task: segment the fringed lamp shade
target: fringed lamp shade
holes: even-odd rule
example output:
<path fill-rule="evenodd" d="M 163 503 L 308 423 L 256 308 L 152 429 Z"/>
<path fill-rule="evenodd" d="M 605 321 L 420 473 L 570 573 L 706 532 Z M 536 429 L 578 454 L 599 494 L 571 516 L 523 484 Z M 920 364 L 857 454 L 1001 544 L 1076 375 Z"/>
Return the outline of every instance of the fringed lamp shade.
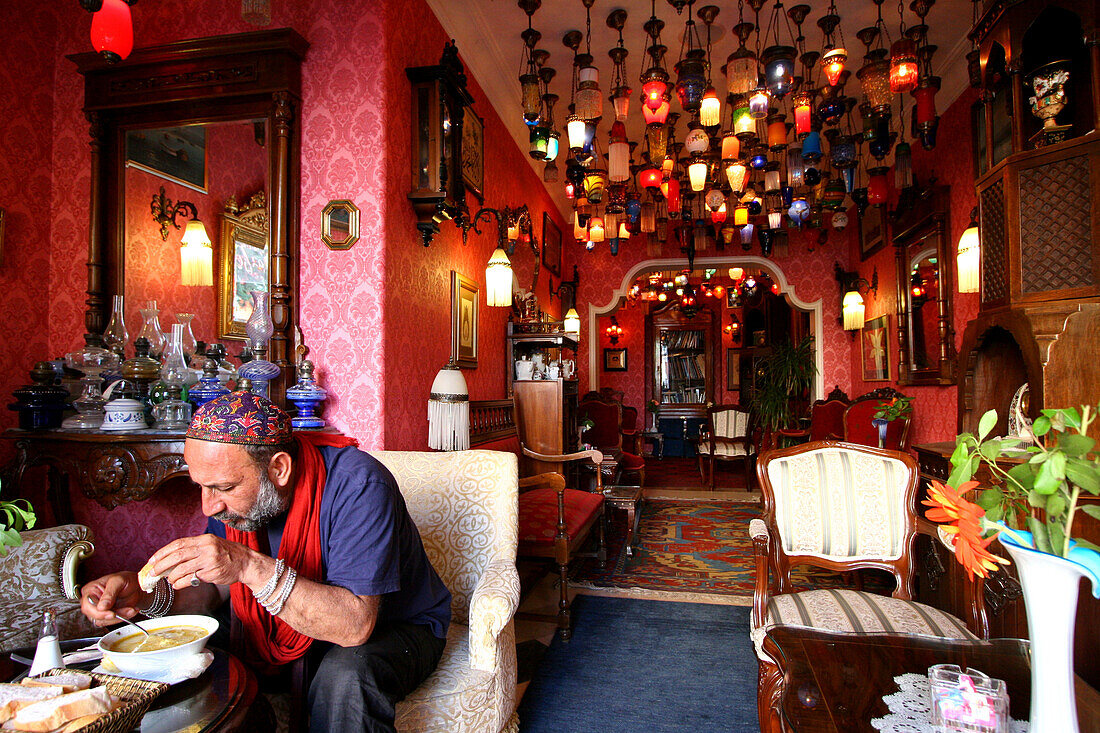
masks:
<path fill-rule="evenodd" d="M 444 451 L 465 450 L 469 449 L 469 400 L 467 384 L 456 364 L 452 361 L 441 369 L 433 382 L 428 403 L 428 416 L 429 426 L 428 443 L 430 448 Z"/>
<path fill-rule="evenodd" d="M 862 296 L 856 290 L 852 290 L 845 293 L 842 303 L 843 324 L 844 330 L 860 330 L 863 326 L 864 322 L 865 308 Z"/>
<path fill-rule="evenodd" d="M 513 271 L 507 255 L 503 249 L 498 246 L 494 251 L 486 267 L 486 276 L 487 306 L 510 306 L 512 302 Z"/>
<path fill-rule="evenodd" d="M 212 253 L 211 242 L 201 221 L 197 219 L 192 219 L 187 223 L 180 252 L 181 260 L 181 283 L 186 286 L 213 286 L 212 271 Z"/>
<path fill-rule="evenodd" d="M 957 258 L 958 274 L 958 288 L 960 293 L 979 293 L 980 238 L 978 226 L 973 222 L 961 236 L 958 246 Z"/>

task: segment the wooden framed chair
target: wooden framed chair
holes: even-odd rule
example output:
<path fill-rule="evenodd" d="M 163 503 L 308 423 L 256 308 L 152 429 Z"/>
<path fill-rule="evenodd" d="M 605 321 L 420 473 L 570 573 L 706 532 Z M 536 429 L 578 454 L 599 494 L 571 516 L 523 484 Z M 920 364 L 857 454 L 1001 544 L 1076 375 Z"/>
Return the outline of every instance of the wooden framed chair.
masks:
<path fill-rule="evenodd" d="M 764 501 L 764 518 L 750 521 L 756 570 L 751 632 L 759 663 L 758 708 L 760 728 L 763 733 L 778 733 L 783 729 L 778 704 L 784 692 L 783 655 L 766 632 L 777 625 L 791 625 L 852 634 L 906 633 L 946 638 L 977 638 L 959 618 L 912 600 L 915 540 L 918 524 L 915 509 L 918 474 L 915 460 L 905 453 L 834 441 L 821 441 L 763 453 L 756 466 Z M 839 589 L 795 591 L 791 585 L 790 567 L 805 563 L 841 573 L 868 567 L 893 573 L 897 586 L 890 597 L 855 590 Z"/>
<path fill-rule="evenodd" d="M 578 404 L 577 411 L 578 422 L 589 419 L 594 423 L 593 427 L 582 433 L 582 440 L 587 444 L 604 453 L 618 455 L 622 472 L 634 475 L 640 486 L 644 484 L 645 461 L 637 453 L 624 450 L 623 417 L 623 407 L 621 403 L 590 393 Z"/>
<path fill-rule="evenodd" d="M 906 396 L 891 387 L 875 390 L 859 397 L 844 411 L 843 421 L 845 441 L 874 447 L 878 447 L 878 430 L 871 421 L 880 404 L 893 398 Z M 908 449 L 912 413 L 888 423 L 886 437 L 883 447 L 892 450 L 904 451 Z"/>
<path fill-rule="evenodd" d="M 564 640 L 571 638 L 571 619 L 568 586 L 569 566 L 594 530 L 599 532 L 599 560 L 606 561 L 604 542 L 604 500 L 599 467 L 604 455 L 595 449 L 560 455 L 540 454 L 523 447 L 524 455 L 537 461 L 552 462 L 590 461 L 595 468 L 596 492 L 592 493 L 567 487 L 565 478 L 561 473 L 549 472 L 519 480 L 519 535 L 518 556 L 522 558 L 551 559 L 559 574 L 559 600 L 556 618 L 559 636 Z"/>
<path fill-rule="evenodd" d="M 752 489 L 752 464 L 755 457 L 755 450 L 752 432 L 752 423 L 749 411 L 739 405 L 714 405 L 708 408 L 707 424 L 699 436 L 698 462 L 701 475 L 709 484 L 711 490 L 715 490 L 715 478 L 714 465 L 715 461 L 741 461 L 744 466 L 747 491 Z M 704 472 L 704 458 L 709 462 L 709 472 Z"/>
<path fill-rule="evenodd" d="M 784 441 L 788 444 L 826 440 L 844 440 L 844 412 L 851 403 L 844 391 L 837 386 L 822 400 L 817 400 L 811 405 L 809 413 L 809 425 L 800 430 L 785 429 L 777 431 L 781 442 Z"/>

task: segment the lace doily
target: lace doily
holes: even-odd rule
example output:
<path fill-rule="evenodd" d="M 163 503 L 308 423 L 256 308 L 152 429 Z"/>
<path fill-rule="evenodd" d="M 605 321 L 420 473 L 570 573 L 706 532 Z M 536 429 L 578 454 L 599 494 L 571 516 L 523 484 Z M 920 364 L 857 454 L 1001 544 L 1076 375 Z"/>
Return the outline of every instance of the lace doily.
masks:
<path fill-rule="evenodd" d="M 910 673 L 894 677 L 899 691 L 883 697 L 883 701 L 891 712 L 887 715 L 870 721 L 873 728 L 886 733 L 934 733 L 935 729 L 931 722 L 931 689 L 927 676 Z M 1028 723 L 1010 719 L 1009 733 L 1028 733 Z"/>

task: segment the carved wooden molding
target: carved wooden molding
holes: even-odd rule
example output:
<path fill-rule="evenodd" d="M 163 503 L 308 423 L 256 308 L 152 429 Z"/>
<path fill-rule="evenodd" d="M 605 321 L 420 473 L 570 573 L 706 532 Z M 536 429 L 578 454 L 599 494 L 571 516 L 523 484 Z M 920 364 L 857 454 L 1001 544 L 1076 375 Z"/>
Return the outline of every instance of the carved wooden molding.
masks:
<path fill-rule="evenodd" d="M 1020 583 L 999 567 L 985 580 L 983 597 L 985 604 L 994 615 L 999 615 L 1009 604 L 1022 597 L 1022 589 Z"/>
<path fill-rule="evenodd" d="M 513 402 L 510 398 L 498 400 L 483 400 L 470 402 L 470 441 L 471 447 L 485 444 L 517 435 L 514 419 Z"/>

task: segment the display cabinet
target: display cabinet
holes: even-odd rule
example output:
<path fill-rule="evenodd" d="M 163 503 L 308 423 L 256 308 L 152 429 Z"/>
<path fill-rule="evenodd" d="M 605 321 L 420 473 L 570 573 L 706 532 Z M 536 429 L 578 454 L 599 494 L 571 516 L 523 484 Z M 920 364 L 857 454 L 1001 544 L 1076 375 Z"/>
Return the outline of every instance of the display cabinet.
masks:
<path fill-rule="evenodd" d="M 716 323 L 712 311 L 704 309 L 689 317 L 676 305 L 651 314 L 647 319 L 647 360 L 651 366 L 646 372 L 652 376 L 651 397 L 661 405 L 702 405 L 714 401 L 714 384 L 717 371 L 714 357 L 716 337 Z"/>

